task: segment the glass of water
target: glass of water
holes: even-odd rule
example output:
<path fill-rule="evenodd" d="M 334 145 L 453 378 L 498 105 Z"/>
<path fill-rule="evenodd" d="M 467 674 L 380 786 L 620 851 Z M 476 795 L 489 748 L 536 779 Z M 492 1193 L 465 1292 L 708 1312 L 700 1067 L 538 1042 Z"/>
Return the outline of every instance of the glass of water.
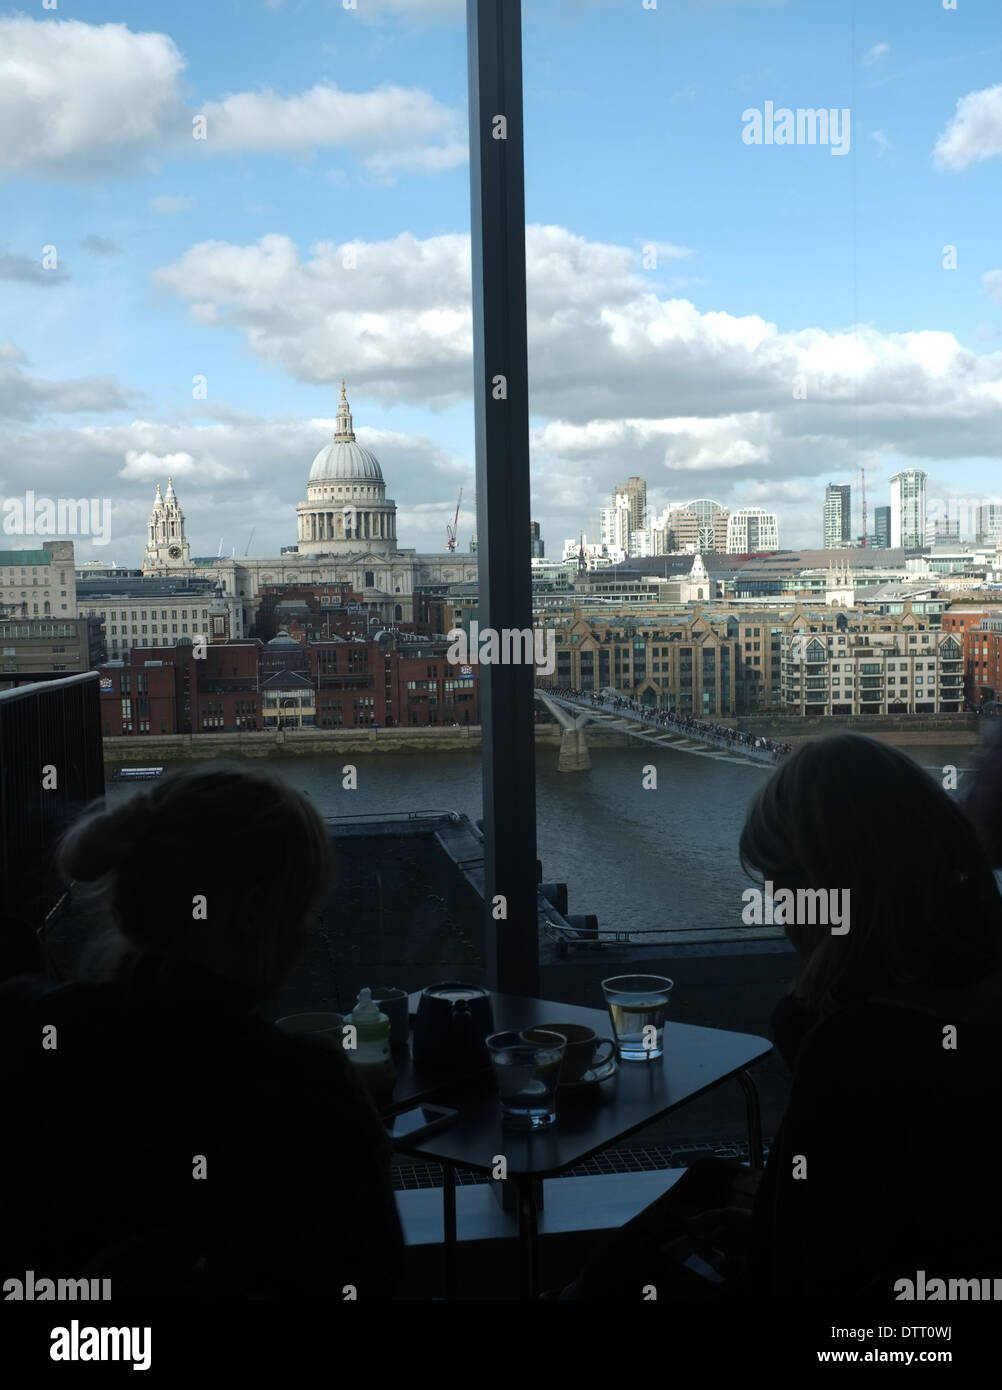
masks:
<path fill-rule="evenodd" d="M 552 1124 L 556 1118 L 556 1092 L 561 1070 L 566 1042 L 562 1035 L 534 1031 L 534 1041 L 527 1041 L 517 1032 L 501 1032 L 486 1039 L 501 1102 L 504 1127 L 534 1131 Z"/>
<path fill-rule="evenodd" d="M 648 975 L 614 977 L 604 980 L 602 986 L 621 1060 L 654 1061 L 664 1057 L 664 1029 L 673 981 L 664 977 Z"/>

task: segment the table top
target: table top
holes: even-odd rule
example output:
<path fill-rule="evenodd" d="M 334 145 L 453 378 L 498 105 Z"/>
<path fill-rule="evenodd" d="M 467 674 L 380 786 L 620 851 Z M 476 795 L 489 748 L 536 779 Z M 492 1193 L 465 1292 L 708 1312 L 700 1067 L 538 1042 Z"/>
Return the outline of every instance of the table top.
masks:
<path fill-rule="evenodd" d="M 416 1143 L 399 1142 L 399 1151 L 490 1174 L 499 1155 L 506 1157 L 508 1174 L 530 1174 L 544 1177 L 556 1174 L 702 1094 L 772 1052 L 768 1040 L 752 1035 L 671 1022 L 665 1024 L 665 1057 L 652 1061 L 621 1061 L 615 1077 L 579 1092 L 557 1092 L 557 1121 L 546 1129 L 528 1133 L 502 1128 L 501 1106 L 490 1069 L 438 1083 L 432 1091 L 421 1088 L 433 1084 L 427 1074 L 418 1073 L 408 1059 L 398 1058 L 398 1083 L 391 1108 L 397 1109 L 420 1098 L 458 1109 L 460 1117 L 452 1126 Z M 607 1011 L 492 992 L 495 1031 L 518 1030 L 543 1023 L 571 1022 L 588 1025 L 601 1037 L 612 1034 Z M 411 1008 L 415 1008 L 421 992 L 411 995 Z"/>

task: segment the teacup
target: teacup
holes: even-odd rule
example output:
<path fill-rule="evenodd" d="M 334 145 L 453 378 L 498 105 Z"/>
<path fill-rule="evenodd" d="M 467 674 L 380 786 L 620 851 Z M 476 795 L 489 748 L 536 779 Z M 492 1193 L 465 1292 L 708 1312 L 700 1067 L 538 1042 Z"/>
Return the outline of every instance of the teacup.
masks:
<path fill-rule="evenodd" d="M 306 1013 L 286 1016 L 275 1021 L 277 1026 L 287 1033 L 311 1036 L 335 1046 L 342 1046 L 343 1024 L 343 1016 L 338 1013 Z"/>
<path fill-rule="evenodd" d="M 410 1023 L 409 1018 L 409 996 L 405 990 L 394 987 L 374 987 L 371 991 L 371 997 L 391 1022 L 391 1046 L 406 1044 L 409 1034 Z"/>
<path fill-rule="evenodd" d="M 562 1034 L 567 1040 L 560 1078 L 560 1084 L 574 1083 L 580 1081 L 590 1069 L 599 1067 L 608 1062 L 615 1054 L 615 1044 L 612 1039 L 599 1037 L 592 1028 L 579 1024 L 554 1022 L 543 1024 L 524 1030 L 522 1036 L 530 1041 L 535 1040 L 534 1035 L 537 1031 Z M 600 1055 L 603 1049 L 608 1049 L 605 1056 Z"/>

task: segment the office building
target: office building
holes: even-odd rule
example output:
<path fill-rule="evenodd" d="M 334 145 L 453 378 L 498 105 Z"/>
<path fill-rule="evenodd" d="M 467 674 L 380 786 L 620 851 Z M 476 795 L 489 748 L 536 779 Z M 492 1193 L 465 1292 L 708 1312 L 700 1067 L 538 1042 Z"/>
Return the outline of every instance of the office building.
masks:
<path fill-rule="evenodd" d="M 646 523 L 647 499 L 646 481 L 633 475 L 623 484 L 614 488 L 614 496 L 625 498 L 629 514 L 629 529 L 633 531 L 645 529 Z"/>
<path fill-rule="evenodd" d="M 926 543 L 926 493 L 927 475 L 923 470 L 911 469 L 896 474 L 890 479 L 891 548 L 909 550 L 922 549 Z"/>
<path fill-rule="evenodd" d="M 45 541 L 39 547 L 7 550 L 0 549 L 0 613 L 21 618 L 36 618 L 55 617 L 66 620 L 76 619 L 74 545 L 72 541 Z"/>
<path fill-rule="evenodd" d="M 823 549 L 842 549 L 851 542 L 851 489 L 849 485 L 838 485 L 829 483 L 826 489 L 823 512 Z"/>
<path fill-rule="evenodd" d="M 976 518 L 976 540 L 978 544 L 1002 546 L 1002 503 L 998 502 L 981 503 L 977 509 Z"/>
<path fill-rule="evenodd" d="M 963 647 L 959 636 L 930 628 L 909 609 L 899 618 L 851 632 L 847 620 L 826 632 L 807 622 L 796 623 L 783 635 L 781 658 L 783 711 L 801 716 L 816 715 L 960 712 L 964 704 Z"/>
<path fill-rule="evenodd" d="M 712 499 L 700 498 L 681 505 L 672 507 L 668 510 L 669 552 L 710 553 L 724 553 L 727 545 L 727 530 L 730 514 L 729 509 Z"/>
<path fill-rule="evenodd" d="M 726 549 L 728 554 L 750 554 L 779 550 L 778 522 L 776 515 L 758 507 L 746 507 L 733 512 L 728 519 Z"/>

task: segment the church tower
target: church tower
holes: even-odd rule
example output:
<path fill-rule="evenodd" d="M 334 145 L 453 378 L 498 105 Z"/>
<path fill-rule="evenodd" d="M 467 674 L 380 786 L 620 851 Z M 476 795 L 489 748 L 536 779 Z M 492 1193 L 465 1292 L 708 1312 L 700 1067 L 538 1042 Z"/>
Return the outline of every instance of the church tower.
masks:
<path fill-rule="evenodd" d="M 180 509 L 171 478 L 168 478 L 167 492 L 163 496 L 158 483 L 148 526 L 148 539 L 142 570 L 147 574 L 160 574 L 188 570 L 191 564 L 189 546 L 184 530 L 184 516 Z"/>

